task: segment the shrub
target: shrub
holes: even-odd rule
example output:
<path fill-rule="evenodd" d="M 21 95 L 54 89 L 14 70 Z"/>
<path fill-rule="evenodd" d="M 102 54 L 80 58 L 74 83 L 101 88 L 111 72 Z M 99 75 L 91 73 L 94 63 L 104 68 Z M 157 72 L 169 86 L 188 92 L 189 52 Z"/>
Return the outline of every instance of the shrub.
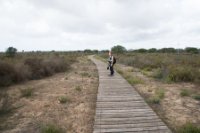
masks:
<path fill-rule="evenodd" d="M 41 133 L 64 133 L 64 130 L 60 127 L 58 125 L 52 124 L 45 124 L 47 125 L 43 125 L 41 129 Z"/>
<path fill-rule="evenodd" d="M 155 93 L 158 98 L 163 99 L 165 95 L 165 93 L 164 89 L 157 89 Z"/>
<path fill-rule="evenodd" d="M 184 89 L 182 89 L 180 93 L 180 94 L 182 97 L 185 96 L 189 96 L 190 94 L 188 90 Z"/>
<path fill-rule="evenodd" d="M 52 55 L 47 54 L 43 52 L 32 52 L 30 53 L 18 53 L 20 54 L 16 58 L 12 58 L 2 57 L 0 61 L 0 87 L 3 87 L 8 86 L 12 84 L 17 83 L 28 80 L 35 79 L 40 79 L 44 77 L 50 76 L 58 72 L 63 72 L 67 70 L 69 70 L 70 66 L 69 64 L 75 62 L 76 59 L 78 55 L 70 54 L 65 56 L 61 54 L 57 53 Z"/>
<path fill-rule="evenodd" d="M 195 79 L 196 71 L 194 70 L 190 67 L 184 67 L 178 66 L 180 67 L 175 66 L 171 66 L 170 68 L 169 66 L 169 73 L 167 78 L 171 81 L 179 82 L 182 81 L 186 81 L 184 82 L 190 81 L 194 81 Z"/>
<path fill-rule="evenodd" d="M 155 95 L 149 98 L 147 101 L 148 102 L 152 104 L 159 104 L 162 98 L 163 100 L 165 93 L 164 89 L 160 88 L 161 89 L 157 89 L 155 92 Z"/>
<path fill-rule="evenodd" d="M 193 98 L 200 101 L 200 95 L 197 94 L 193 96 Z"/>
<path fill-rule="evenodd" d="M 29 97 L 33 95 L 33 88 L 28 88 L 26 89 L 21 89 L 21 96 L 24 97 Z"/>
<path fill-rule="evenodd" d="M 62 72 L 68 69 L 69 67 L 69 66 L 65 61 L 63 58 L 53 58 L 49 59 L 33 58 L 29 58 L 25 60 L 24 64 L 29 66 L 31 73 L 32 74 L 31 79 L 39 79 L 43 77 L 50 76 L 56 72 Z"/>
<path fill-rule="evenodd" d="M 31 78 L 31 74 L 30 70 L 28 66 L 21 63 L 19 63 L 14 66 L 15 70 L 15 74 L 14 79 L 13 79 L 15 83 L 22 82 L 20 81 L 25 81 Z"/>
<path fill-rule="evenodd" d="M 160 98 L 156 96 L 154 96 L 150 98 L 146 101 L 152 104 L 159 104 L 160 102 Z"/>
<path fill-rule="evenodd" d="M 13 66 L 11 64 L 1 61 L 0 62 L 0 86 L 7 86 L 13 83 L 14 81 L 15 74 L 15 70 Z"/>
<path fill-rule="evenodd" d="M 191 123 L 187 123 L 183 125 L 183 126 L 178 129 L 178 133 L 200 133 L 200 127 L 194 125 L 194 124 Z"/>
<path fill-rule="evenodd" d="M 62 102 L 62 104 L 70 101 L 66 96 L 60 96 L 58 99 L 61 104 Z"/>
<path fill-rule="evenodd" d="M 31 74 L 31 79 L 39 79 L 45 76 L 50 76 L 52 73 L 53 72 L 49 69 L 51 69 L 48 65 L 47 67 L 47 62 L 46 65 L 42 63 L 42 59 L 38 58 L 29 58 L 25 60 L 24 64 L 29 66 L 30 70 L 32 75 Z"/>
<path fill-rule="evenodd" d="M 157 79 L 162 79 L 163 78 L 163 74 L 161 69 L 159 67 L 157 70 L 156 68 L 153 72 L 152 77 L 156 78 Z"/>
<path fill-rule="evenodd" d="M 78 90 L 80 92 L 82 90 L 80 86 L 76 86 L 75 88 L 77 92 Z"/>

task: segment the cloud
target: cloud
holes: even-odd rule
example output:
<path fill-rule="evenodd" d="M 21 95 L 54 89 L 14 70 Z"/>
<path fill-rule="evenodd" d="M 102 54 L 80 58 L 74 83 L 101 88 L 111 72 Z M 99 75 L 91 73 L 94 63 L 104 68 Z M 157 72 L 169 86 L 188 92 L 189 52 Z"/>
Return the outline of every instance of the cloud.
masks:
<path fill-rule="evenodd" d="M 91 49 L 109 49 L 114 45 L 119 44 L 131 49 L 140 48 L 148 48 L 155 47 L 159 48 L 164 47 L 182 47 L 191 46 L 200 47 L 200 15 L 200 2 L 197 0 L 134 0 L 86 0 L 82 1 L 78 0 L 30 0 L 0 0 L 0 46 L 1 44 L 0 51 L 4 51 L 8 46 L 13 46 L 20 50 L 73 50 L 90 48 Z"/>

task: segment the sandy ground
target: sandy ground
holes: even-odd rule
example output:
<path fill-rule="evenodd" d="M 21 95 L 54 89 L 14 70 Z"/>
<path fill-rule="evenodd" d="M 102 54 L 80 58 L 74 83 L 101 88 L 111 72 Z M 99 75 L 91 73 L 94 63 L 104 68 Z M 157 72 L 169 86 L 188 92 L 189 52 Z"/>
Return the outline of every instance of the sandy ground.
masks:
<path fill-rule="evenodd" d="M 6 88 L 9 98 L 10 107 L 11 106 L 16 108 L 10 113 L 0 117 L 0 132 L 7 133 L 37 133 L 41 132 L 42 125 L 48 124 L 52 124 L 58 126 L 68 133 L 91 133 L 93 125 L 95 110 L 95 106 L 98 84 L 98 74 L 95 65 L 86 57 L 80 57 L 78 62 L 73 64 L 72 68 L 69 72 L 56 74 L 54 76 L 39 80 L 29 81 L 25 83 L 13 86 Z M 26 89 L 31 87 L 33 90 L 33 95 L 29 97 L 21 97 L 21 89 Z M 62 96 L 68 99 L 66 103 L 60 103 L 59 98 Z"/>
<path fill-rule="evenodd" d="M 196 93 L 196 94 L 200 94 L 200 86 L 190 83 L 165 83 L 161 81 L 158 81 L 150 77 L 143 74 L 139 69 L 126 66 L 122 65 L 118 65 L 123 71 L 128 72 L 138 77 L 144 81 L 144 84 L 137 84 L 133 86 L 137 89 L 137 90 L 144 98 L 146 101 L 150 97 L 154 95 L 155 95 L 155 91 L 158 89 L 164 89 L 165 93 L 165 95 L 160 104 L 154 104 L 150 105 L 155 111 L 172 129 L 172 130 L 176 131 L 177 127 L 181 126 L 187 122 L 191 122 L 195 124 L 200 125 L 200 102 L 192 98 L 192 96 L 188 96 L 182 97 L 180 94 L 181 90 L 184 89 L 188 90 L 191 94 L 192 95 Z"/>

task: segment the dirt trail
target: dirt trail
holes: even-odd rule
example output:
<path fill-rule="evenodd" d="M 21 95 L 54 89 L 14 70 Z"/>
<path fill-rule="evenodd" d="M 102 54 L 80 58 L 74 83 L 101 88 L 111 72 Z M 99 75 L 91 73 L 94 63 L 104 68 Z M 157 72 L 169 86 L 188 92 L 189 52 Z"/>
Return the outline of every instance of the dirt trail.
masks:
<path fill-rule="evenodd" d="M 88 133 L 92 132 L 93 122 L 95 111 L 95 107 L 96 97 L 98 82 L 98 76 L 97 72 L 96 67 L 87 57 L 80 57 L 78 62 L 73 64 L 72 68 L 69 72 L 56 74 L 54 76 L 39 80 L 29 81 L 23 84 L 17 85 L 12 86 L 6 89 L 9 97 L 9 101 L 11 101 L 13 107 L 19 107 L 10 114 L 0 118 L 0 132 L 9 133 L 24 133 L 28 132 L 31 133 L 35 133 L 40 132 L 42 125 L 51 123 L 56 125 L 63 129 L 69 133 Z M 33 90 L 33 95 L 29 97 L 21 97 L 21 89 L 26 89 L 31 87 Z M 61 104 L 59 100 L 60 97 L 66 97 L 66 103 Z"/>

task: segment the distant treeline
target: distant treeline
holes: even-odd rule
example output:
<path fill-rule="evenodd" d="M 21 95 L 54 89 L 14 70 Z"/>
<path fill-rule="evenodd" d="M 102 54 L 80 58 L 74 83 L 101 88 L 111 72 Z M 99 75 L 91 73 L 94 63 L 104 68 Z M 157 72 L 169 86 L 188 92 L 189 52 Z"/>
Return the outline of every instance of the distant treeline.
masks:
<path fill-rule="evenodd" d="M 200 49 L 193 47 L 186 47 L 185 49 L 181 49 L 169 48 L 164 48 L 158 49 L 154 48 L 148 49 L 144 49 L 130 50 L 130 52 L 146 53 L 189 53 L 196 54 L 200 53 Z"/>
<path fill-rule="evenodd" d="M 133 53 L 183 53 L 198 54 L 200 53 L 200 49 L 193 47 L 187 47 L 184 49 L 167 48 L 155 49 L 157 48 L 143 49 L 145 48 L 138 49 L 132 50 L 134 49 L 128 50 L 124 47 L 119 45 L 115 46 L 110 49 L 115 53 L 122 53 L 126 52 Z M 76 52 L 91 53 L 106 53 L 110 50 L 103 50 L 97 51 L 99 50 L 93 50 L 87 49 L 83 51 L 78 51 Z"/>
<path fill-rule="evenodd" d="M 116 45 L 118 46 L 114 46 L 111 48 L 112 52 L 117 53 L 122 53 L 126 52 L 131 53 L 182 53 L 199 54 L 200 52 L 200 48 L 190 47 L 186 47 L 185 49 L 179 48 L 181 49 L 169 48 L 163 48 L 159 49 L 153 48 L 147 49 L 143 48 L 137 49 L 130 49 L 128 50 L 124 47 L 120 45 Z M 96 50 L 87 49 L 83 50 L 65 51 L 53 51 L 55 50 L 49 51 L 25 51 L 17 52 L 17 49 L 14 48 L 14 51 L 13 49 L 9 49 L 10 47 L 4 52 L 0 52 L 0 55 L 2 55 L 6 53 L 6 55 L 10 56 L 14 56 L 15 54 L 16 53 L 21 54 L 19 53 L 28 54 L 45 54 L 54 53 L 65 54 L 76 53 L 81 54 L 79 53 L 88 54 L 106 53 L 107 53 L 110 51 L 106 49 L 104 50 L 100 50 L 94 49 Z"/>

